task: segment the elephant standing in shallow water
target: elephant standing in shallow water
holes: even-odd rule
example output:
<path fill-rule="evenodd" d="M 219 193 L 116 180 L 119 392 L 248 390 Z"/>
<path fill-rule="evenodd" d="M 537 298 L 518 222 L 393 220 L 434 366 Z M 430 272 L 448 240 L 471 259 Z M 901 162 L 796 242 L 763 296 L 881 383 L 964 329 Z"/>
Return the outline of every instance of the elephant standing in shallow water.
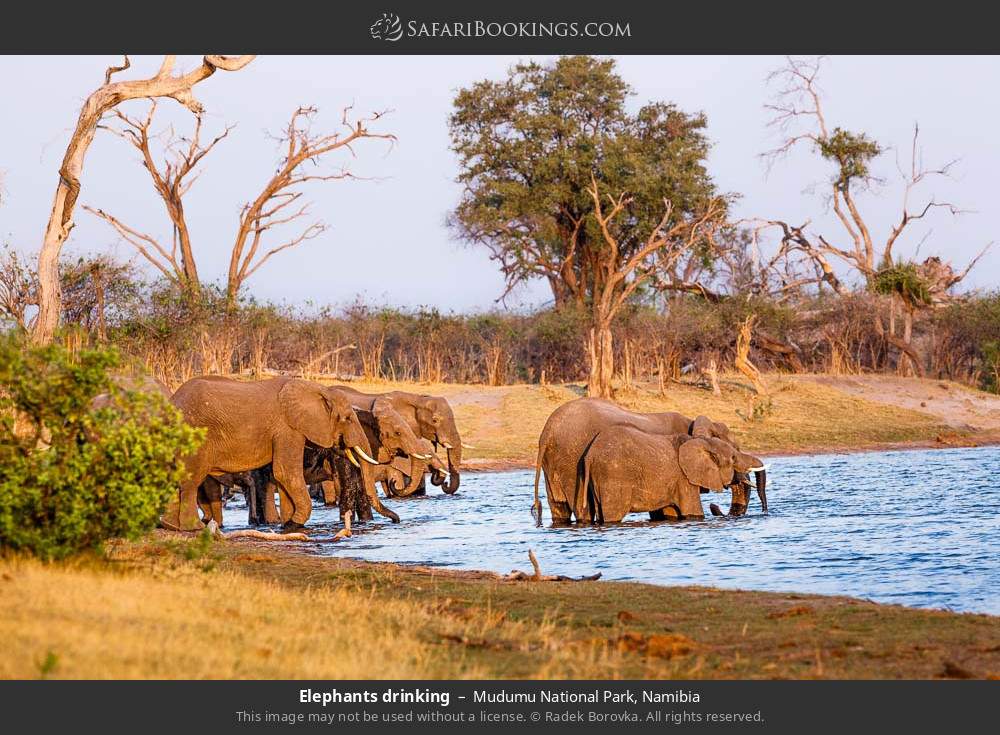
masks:
<path fill-rule="evenodd" d="M 591 444 L 601 431 L 616 425 L 628 426 L 652 435 L 688 434 L 695 437 L 720 439 L 738 448 L 726 425 L 701 416 L 692 419 L 676 412 L 640 413 L 627 410 L 608 400 L 593 398 L 580 398 L 560 406 L 549 417 L 540 436 L 536 467 L 532 512 L 538 525 L 543 520 L 539 493 L 540 476 L 544 473 L 547 500 L 553 523 L 570 523 L 574 517 L 578 521 L 591 521 L 592 512 L 582 480 L 584 458 Z M 733 499 L 730 510 L 734 515 L 745 511 L 748 483 L 741 477 L 739 482 L 732 485 Z M 766 473 L 762 467 L 756 474 L 756 488 L 766 513 Z"/>
<path fill-rule="evenodd" d="M 669 518 L 704 518 L 700 496 L 702 489 L 719 491 L 741 481 L 742 475 L 763 469 L 760 459 L 736 450 L 730 443 L 714 438 L 698 438 L 683 434 L 665 435 L 649 434 L 634 428 L 618 425 L 604 430 L 594 439 L 584 458 L 583 484 L 596 523 L 619 522 L 627 513 L 648 512 L 653 520 Z"/>
<path fill-rule="evenodd" d="M 180 387 L 172 399 L 190 425 L 206 428 L 207 432 L 205 443 L 186 460 L 190 476 L 182 484 L 178 500 L 170 504 L 161 521 L 165 527 L 181 530 L 199 530 L 202 526 L 197 510 L 198 489 L 206 477 L 253 470 L 272 463 L 274 480 L 284 490 L 294 508 L 283 527 L 289 530 L 301 529 L 311 515 L 311 502 L 303 475 L 303 455 L 307 441 L 318 447 L 340 449 L 349 457 L 356 455 L 366 462 L 375 463 L 368 440 L 350 403 L 335 389 L 300 379 L 280 378 L 251 382 L 224 379 L 194 378 Z M 377 496 L 369 500 L 376 510 L 398 522 L 398 517 L 383 506 Z"/>
<path fill-rule="evenodd" d="M 387 400 L 394 410 L 402 416 L 416 435 L 430 441 L 434 450 L 438 446 L 444 447 L 447 455 L 447 475 L 436 472 L 432 474 L 432 483 L 440 486 L 446 494 L 454 494 L 459 488 L 463 448 L 473 448 L 462 442 L 452 410 L 447 400 L 442 397 L 396 391 L 379 394 L 368 394 L 349 388 L 343 388 L 349 394 L 352 404 L 359 407 L 368 407 L 377 399 Z"/>

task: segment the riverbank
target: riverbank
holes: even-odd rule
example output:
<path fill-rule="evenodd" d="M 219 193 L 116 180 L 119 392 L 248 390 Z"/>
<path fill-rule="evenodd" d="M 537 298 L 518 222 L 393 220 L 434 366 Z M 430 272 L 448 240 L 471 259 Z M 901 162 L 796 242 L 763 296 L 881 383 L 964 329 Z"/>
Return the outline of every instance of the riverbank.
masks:
<path fill-rule="evenodd" d="M 970 446 L 1000 442 L 1000 397 L 947 381 L 887 376 L 850 376 L 766 374 L 765 379 L 769 393 L 754 413 L 752 394 L 739 376 L 722 375 L 720 396 L 693 381 L 670 382 L 661 394 L 658 386 L 642 384 L 618 392 L 617 401 L 636 411 L 677 411 L 690 415 L 706 414 L 729 425 L 743 447 L 762 456 L 914 448 Z M 465 441 L 476 448 L 466 452 L 462 463 L 468 470 L 489 471 L 534 468 L 538 437 L 547 418 L 558 406 L 585 394 L 585 386 L 577 384 L 492 386 L 353 381 L 350 386 L 369 392 L 393 390 L 433 393 L 449 398 Z"/>
<path fill-rule="evenodd" d="M 636 583 L 506 581 L 490 573 L 410 567 L 313 556 L 302 547 L 243 541 L 218 541 L 160 531 L 140 543 L 115 543 L 106 558 L 90 557 L 57 564 L 11 559 L 0 561 L 0 635 L 4 641 L 0 678 L 953 678 L 1000 677 L 1000 617 L 912 609 L 843 597 L 722 590 L 702 587 L 662 587 Z"/>

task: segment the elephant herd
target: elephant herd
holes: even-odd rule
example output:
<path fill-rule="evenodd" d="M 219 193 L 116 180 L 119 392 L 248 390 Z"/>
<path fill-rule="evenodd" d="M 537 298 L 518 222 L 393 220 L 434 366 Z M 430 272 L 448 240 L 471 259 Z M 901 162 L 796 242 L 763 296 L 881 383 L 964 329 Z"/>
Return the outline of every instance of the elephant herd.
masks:
<path fill-rule="evenodd" d="M 361 485 L 368 506 L 397 523 L 400 518 L 381 502 L 375 485 L 379 482 L 387 496 L 402 496 L 422 492 L 425 473 L 431 471 L 431 482 L 451 495 L 458 490 L 463 446 L 451 408 L 445 398 L 395 391 L 371 395 L 343 386 L 327 386 L 298 378 L 282 377 L 250 382 L 217 376 L 203 376 L 186 381 L 170 398 L 188 424 L 205 429 L 205 440 L 197 451 L 186 458 L 187 477 L 161 519 L 161 525 L 172 530 L 197 530 L 213 518 L 221 527 L 223 487 L 236 487 L 246 492 L 251 523 L 281 521 L 283 531 L 302 530 L 311 516 L 312 502 L 309 485 L 321 485 L 330 502 L 339 503 L 344 527 L 337 537 L 349 535 L 355 506 L 344 499 L 351 486 Z M 447 459 L 443 462 L 435 452 L 443 447 Z M 280 510 L 273 503 L 277 493 Z"/>
<path fill-rule="evenodd" d="M 604 399 L 580 398 L 558 408 L 549 416 L 539 440 L 534 486 L 535 500 L 531 511 L 540 526 L 539 476 L 544 473 L 546 494 L 553 523 L 588 522 L 594 523 L 619 522 L 628 513 L 647 512 L 653 520 L 703 518 L 700 493 L 731 488 L 730 516 L 744 515 L 750 500 L 749 472 L 755 472 L 756 489 L 763 511 L 767 511 L 766 468 L 759 459 L 741 451 L 726 425 L 701 416 L 692 419 L 676 412 L 635 413 Z M 710 506 L 714 515 L 723 515 L 720 509 L 714 504 Z"/>
<path fill-rule="evenodd" d="M 190 425 L 203 428 L 206 436 L 199 449 L 185 458 L 187 477 L 161 517 L 161 526 L 173 530 L 196 531 L 213 519 L 222 527 L 223 497 L 234 489 L 245 493 L 251 524 L 280 524 L 284 532 L 302 530 L 310 517 L 316 494 L 329 505 L 338 505 L 344 526 L 336 537 L 350 536 L 353 516 L 370 519 L 372 510 L 398 523 L 400 517 L 382 503 L 376 487 L 380 485 L 386 498 L 425 493 L 425 477 L 449 495 L 459 490 L 463 445 L 449 401 L 441 397 L 398 391 L 370 394 L 344 386 L 329 386 L 288 376 L 250 382 L 219 376 L 202 376 L 187 381 L 169 398 Z M 532 514 L 539 526 L 543 518 L 538 489 L 542 475 L 553 524 L 619 522 L 629 513 L 648 513 L 652 520 L 704 518 L 700 494 L 731 489 L 730 517 L 745 515 L 752 491 L 749 475 L 752 471 L 763 512 L 767 512 L 766 469 L 761 460 L 742 451 L 726 425 L 702 416 L 691 418 L 675 412 L 636 413 L 603 399 L 581 398 L 560 406 L 550 415 L 539 437 Z M 169 390 L 149 380 L 132 388 Z M 709 506 L 714 515 L 724 515 L 714 503 Z"/>

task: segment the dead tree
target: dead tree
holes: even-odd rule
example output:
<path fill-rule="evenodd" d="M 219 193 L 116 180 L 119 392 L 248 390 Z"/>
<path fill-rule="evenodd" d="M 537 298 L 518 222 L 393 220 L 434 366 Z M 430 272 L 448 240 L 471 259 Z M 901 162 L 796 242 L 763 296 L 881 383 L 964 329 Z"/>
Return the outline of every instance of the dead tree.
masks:
<path fill-rule="evenodd" d="M 766 389 L 760 371 L 749 359 L 749 354 L 752 338 L 752 331 L 757 319 L 756 315 L 751 314 L 742 322 L 737 337 L 734 363 L 737 370 L 750 380 L 756 395 L 765 395 Z"/>
<path fill-rule="evenodd" d="M 350 107 L 344 109 L 342 116 L 343 133 L 316 134 L 311 131 L 310 124 L 317 111 L 315 107 L 300 107 L 292 115 L 283 137 L 284 155 L 275 173 L 266 183 L 257 197 L 242 208 L 232 249 L 227 279 L 227 301 L 234 303 L 244 282 L 274 255 L 321 234 L 327 227 L 320 222 L 311 221 L 295 235 L 264 250 L 265 236 L 275 228 L 308 218 L 309 203 L 302 203 L 302 185 L 310 182 L 358 178 L 345 168 L 335 173 L 319 173 L 305 170 L 306 163 L 316 163 L 328 153 L 342 149 L 353 154 L 352 144 L 362 139 L 383 139 L 392 142 L 396 136 L 371 132 L 367 126 L 381 118 L 384 113 L 377 113 L 368 118 L 349 121 Z"/>
<path fill-rule="evenodd" d="M 36 343 L 50 343 L 58 325 L 61 308 L 61 298 L 58 267 L 61 250 L 73 227 L 73 214 L 80 191 L 80 183 L 86 154 L 102 119 L 107 112 L 126 100 L 163 97 L 172 98 L 197 114 L 204 108 L 193 96 L 193 86 L 214 74 L 216 70 L 235 71 L 244 68 L 254 57 L 250 55 L 231 57 L 220 55 L 206 55 L 196 69 L 185 74 L 173 74 L 176 56 L 167 54 L 155 76 L 146 79 L 112 82 L 112 76 L 129 68 L 131 63 L 126 55 L 122 65 L 109 67 L 106 71 L 103 84 L 86 98 L 62 161 L 52 208 L 39 254 L 38 267 L 39 289 L 39 311 L 31 334 Z"/>
<path fill-rule="evenodd" d="M 709 201 L 701 212 L 675 218 L 671 202 L 664 199 L 664 215 L 650 233 L 636 233 L 630 230 L 626 211 L 632 200 L 626 193 L 606 194 L 607 206 L 603 203 L 598 181 L 592 177 L 589 192 L 594 204 L 594 213 L 603 242 L 594 247 L 591 275 L 592 313 L 588 344 L 591 365 L 588 391 L 590 396 L 611 398 L 611 383 L 614 372 L 612 334 L 612 322 L 637 289 L 658 273 L 669 269 L 682 256 L 697 245 L 714 228 L 720 225 L 725 215 L 724 201 L 720 198 Z M 637 243 L 626 248 L 626 242 Z"/>
<path fill-rule="evenodd" d="M 121 124 L 120 128 L 109 125 L 100 126 L 129 142 L 139 151 L 143 165 L 149 174 L 156 192 L 163 202 L 172 225 L 173 236 L 170 248 L 164 247 L 157 239 L 133 229 L 106 211 L 84 205 L 84 209 L 106 221 L 150 263 L 185 294 L 196 297 L 200 291 L 200 282 L 189 229 L 185 216 L 183 198 L 200 175 L 194 171 L 204 157 L 229 134 L 234 126 L 229 126 L 205 145 L 201 144 L 202 116 L 198 113 L 193 133 L 189 138 L 177 138 L 171 135 L 165 146 L 166 159 L 162 167 L 158 165 L 152 152 L 150 130 L 158 104 L 153 100 L 145 117 L 133 118 L 116 109 L 111 112 Z"/>
<path fill-rule="evenodd" d="M 782 142 L 764 155 L 769 166 L 801 144 L 813 145 L 822 158 L 834 164 L 834 173 L 829 182 L 829 201 L 841 227 L 840 237 L 812 231 L 809 220 L 798 227 L 777 219 L 760 220 L 757 231 L 774 228 L 780 239 L 779 253 L 798 252 L 812 261 L 818 282 L 826 284 L 841 296 L 849 293 L 833 266 L 834 261 L 843 264 L 861 276 L 866 287 L 876 293 L 884 293 L 885 275 L 898 266 L 893 249 L 912 225 L 940 208 L 957 216 L 962 210 L 952 203 L 931 198 L 915 206 L 912 201 L 920 185 L 936 177 L 947 177 L 957 161 L 951 161 L 937 168 L 924 168 L 919 144 L 919 127 L 914 127 L 908 168 L 897 165 L 903 186 L 900 219 L 879 237 L 875 235 L 858 201 L 858 195 L 879 183 L 870 170 L 870 163 L 884 152 L 883 148 L 864 133 L 857 133 L 828 125 L 817 84 L 822 59 L 804 60 L 789 58 L 786 65 L 770 74 L 769 81 L 779 86 L 773 102 L 765 106 L 772 114 L 770 126 L 781 132 Z M 923 361 L 910 341 L 908 332 L 901 337 L 884 325 L 882 315 L 876 311 L 873 324 L 876 333 L 901 353 L 918 375 L 924 374 Z M 948 276 L 949 288 L 962 280 L 990 246 L 988 245 L 959 273 Z"/>
<path fill-rule="evenodd" d="M 381 118 L 382 112 L 361 120 L 348 120 L 350 108 L 343 110 L 342 123 L 346 131 L 330 134 L 314 134 L 309 126 L 317 111 L 312 107 L 301 107 L 295 111 L 281 138 L 284 155 L 277 169 L 256 197 L 242 207 L 231 249 L 226 291 L 228 304 L 234 305 L 244 282 L 274 255 L 320 235 L 327 227 L 319 221 L 308 221 L 302 229 L 287 239 L 267 247 L 265 240 L 268 232 L 309 218 L 309 204 L 302 201 L 304 183 L 359 178 L 345 168 L 329 174 L 306 169 L 307 164 L 317 164 L 328 154 L 341 149 L 353 154 L 352 144 L 367 138 L 394 140 L 393 135 L 370 132 L 367 125 Z M 165 147 L 168 160 L 160 167 L 151 151 L 151 127 L 156 108 L 155 100 L 145 118 L 132 118 L 116 110 L 114 114 L 122 127 L 103 126 L 136 147 L 173 224 L 173 240 L 169 249 L 153 237 L 129 226 L 103 209 L 84 207 L 107 222 L 150 263 L 184 292 L 196 296 L 200 289 L 196 257 L 184 208 L 184 198 L 199 175 L 196 169 L 203 159 L 232 129 L 231 125 L 205 145 L 201 143 L 202 119 L 198 115 L 192 136 L 185 138 L 170 137 Z"/>
<path fill-rule="evenodd" d="M 0 259 L 0 314 L 20 330 L 27 331 L 31 328 L 32 323 L 27 311 L 37 303 L 38 284 L 36 274 L 18 253 L 9 246 L 4 246 Z"/>

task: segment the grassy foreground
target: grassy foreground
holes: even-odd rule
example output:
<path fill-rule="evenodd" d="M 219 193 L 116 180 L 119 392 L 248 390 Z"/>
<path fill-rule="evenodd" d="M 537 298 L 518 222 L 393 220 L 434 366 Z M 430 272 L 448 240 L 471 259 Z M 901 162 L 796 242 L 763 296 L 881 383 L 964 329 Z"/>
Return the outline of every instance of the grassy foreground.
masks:
<path fill-rule="evenodd" d="M 604 582 L 507 582 L 485 573 L 460 573 L 317 557 L 247 541 L 218 542 L 158 532 L 142 543 L 114 545 L 107 559 L 90 558 L 56 565 L 9 558 L 0 562 L 0 677 L 9 678 L 764 678 L 995 678 L 1000 676 L 1000 618 L 884 606 L 848 598 Z"/>
<path fill-rule="evenodd" d="M 968 443 L 972 435 L 954 428 L 934 414 L 854 396 L 806 376 L 767 375 L 770 404 L 755 418 L 748 388 L 734 376 L 723 376 L 721 396 L 691 383 L 670 383 L 662 394 L 655 386 L 638 386 L 618 394 L 615 399 L 626 408 L 644 412 L 677 411 L 690 415 L 706 414 L 729 425 L 746 449 L 761 453 L 782 453 L 875 448 L 923 443 Z M 476 448 L 467 452 L 462 462 L 472 467 L 534 466 L 538 437 L 547 418 L 559 405 L 584 395 L 583 385 L 518 385 L 494 387 L 480 385 L 353 382 L 349 385 L 364 391 L 376 392 L 397 389 L 447 396 L 453 407 L 464 440 Z M 984 395 L 955 383 L 911 380 L 914 384 L 945 385 L 953 395 Z"/>

